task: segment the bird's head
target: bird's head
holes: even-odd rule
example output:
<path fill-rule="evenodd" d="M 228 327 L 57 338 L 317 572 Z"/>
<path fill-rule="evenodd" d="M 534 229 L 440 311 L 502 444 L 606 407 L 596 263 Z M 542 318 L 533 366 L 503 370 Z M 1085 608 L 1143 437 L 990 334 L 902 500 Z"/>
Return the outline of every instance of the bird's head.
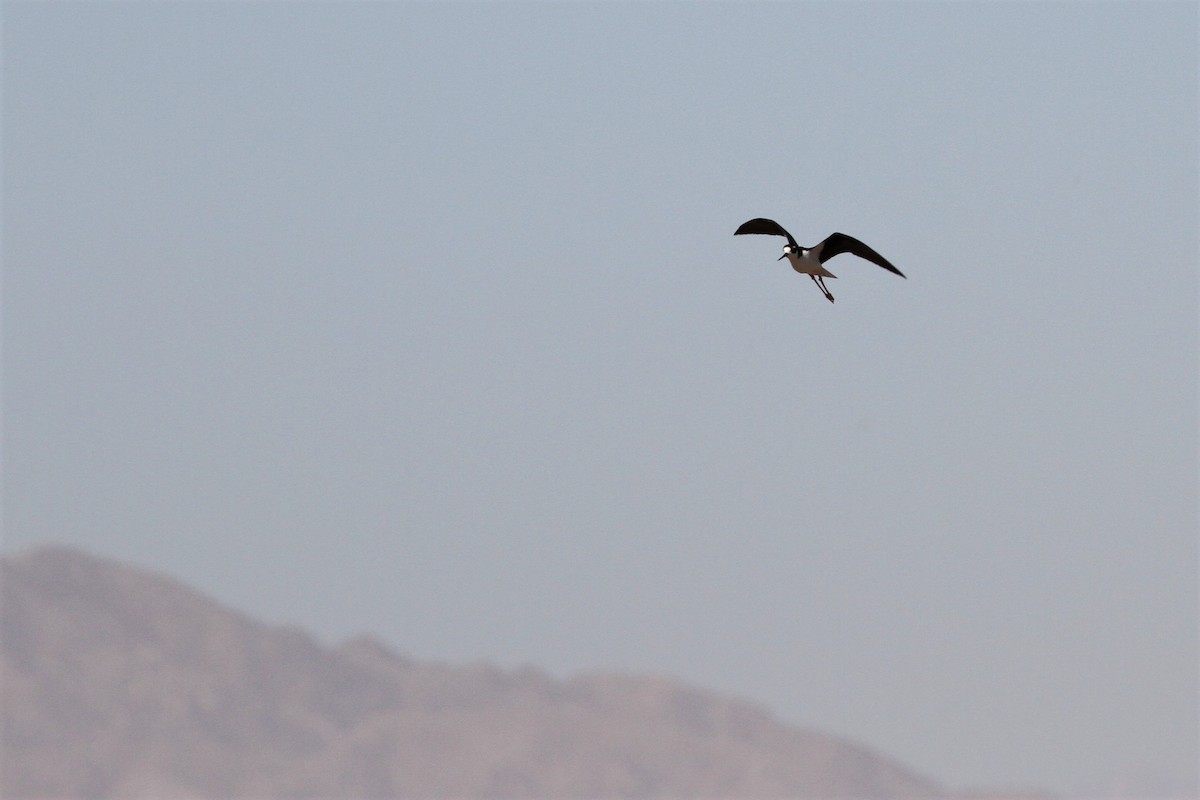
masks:
<path fill-rule="evenodd" d="M 786 258 L 790 255 L 794 254 L 798 251 L 791 245 L 789 244 L 784 246 L 783 250 L 783 254 L 776 260 L 782 260 Z"/>

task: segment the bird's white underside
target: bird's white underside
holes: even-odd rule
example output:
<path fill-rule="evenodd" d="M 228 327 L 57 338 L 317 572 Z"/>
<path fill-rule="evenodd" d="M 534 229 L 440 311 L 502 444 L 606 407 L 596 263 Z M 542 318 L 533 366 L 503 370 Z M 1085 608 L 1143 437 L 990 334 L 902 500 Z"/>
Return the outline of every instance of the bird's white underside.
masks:
<path fill-rule="evenodd" d="M 785 255 L 795 271 L 804 274 L 820 276 L 826 278 L 836 278 L 837 276 L 830 272 L 812 255 L 812 251 L 806 251 L 799 255 L 793 252 L 786 252 Z"/>

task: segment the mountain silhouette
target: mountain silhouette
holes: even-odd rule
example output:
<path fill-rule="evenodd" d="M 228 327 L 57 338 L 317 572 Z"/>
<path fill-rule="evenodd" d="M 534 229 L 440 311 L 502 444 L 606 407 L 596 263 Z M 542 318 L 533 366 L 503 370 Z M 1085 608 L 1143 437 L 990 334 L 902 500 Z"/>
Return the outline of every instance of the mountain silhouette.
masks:
<path fill-rule="evenodd" d="M 349 797 L 372 798 L 682 797 L 937 798 L 947 794 L 938 784 L 873 751 L 843 739 L 785 725 L 758 707 L 664 678 L 599 673 L 558 680 L 534 668 L 504 670 L 485 665 L 453 666 L 409 660 L 368 636 L 328 648 L 300 630 L 262 624 L 166 577 L 56 546 L 1 559 L 3 592 L 0 614 L 3 725 L 0 752 L 0 792 L 5 797 Z"/>

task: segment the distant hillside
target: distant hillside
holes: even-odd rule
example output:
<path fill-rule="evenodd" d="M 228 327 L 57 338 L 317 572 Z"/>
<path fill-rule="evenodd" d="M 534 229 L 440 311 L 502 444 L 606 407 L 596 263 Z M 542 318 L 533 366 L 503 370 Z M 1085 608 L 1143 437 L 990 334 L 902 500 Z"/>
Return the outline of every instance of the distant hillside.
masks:
<path fill-rule="evenodd" d="M 0 614 L 3 728 L 0 744 L 0 789 L 4 797 L 571 797 L 944 797 L 941 787 L 856 744 L 783 725 L 759 708 L 665 679 L 596 674 L 559 682 L 533 669 L 506 671 L 484 666 L 454 667 L 409 661 L 366 637 L 335 648 L 323 647 L 303 632 L 259 624 L 167 578 L 57 547 L 0 561 L 3 593 Z"/>

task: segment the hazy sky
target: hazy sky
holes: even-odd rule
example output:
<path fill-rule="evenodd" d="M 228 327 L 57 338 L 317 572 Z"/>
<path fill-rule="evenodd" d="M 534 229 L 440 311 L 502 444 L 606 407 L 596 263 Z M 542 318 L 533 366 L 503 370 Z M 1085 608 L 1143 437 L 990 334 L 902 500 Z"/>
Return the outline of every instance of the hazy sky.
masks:
<path fill-rule="evenodd" d="M 1101 790 L 1132 774 L 1146 787 L 1197 787 L 1198 5 L 1178 4 L 438 3 L 5 3 L 3 9 L 3 274 L 4 552 L 58 541 L 169 573 L 258 618 L 304 626 L 331 642 L 369 630 L 412 658 L 539 665 L 560 676 L 597 668 L 668 674 L 763 703 L 785 720 L 858 739 L 954 787 L 1018 784 L 1071 793 Z M 731 235 L 743 220 L 772 216 L 808 245 L 839 229 L 868 241 L 909 276 L 906 281 L 848 255 L 833 261 L 835 305 L 778 260 L 782 239 Z"/>

